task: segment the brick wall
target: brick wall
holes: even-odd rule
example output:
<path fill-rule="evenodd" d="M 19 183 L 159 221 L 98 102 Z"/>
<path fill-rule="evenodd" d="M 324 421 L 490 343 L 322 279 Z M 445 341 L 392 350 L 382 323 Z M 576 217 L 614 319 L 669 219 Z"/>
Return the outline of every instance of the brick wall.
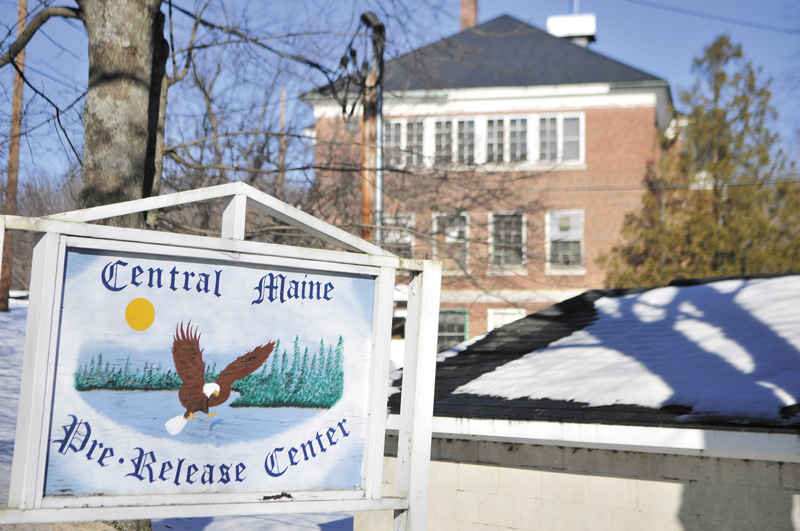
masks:
<path fill-rule="evenodd" d="M 800 464 L 758 461 L 486 442 L 433 439 L 428 510 L 428 529 L 432 531 L 510 531 L 514 530 L 559 531 L 618 531 L 783 530 L 800 529 Z M 354 531 L 391 529 L 391 513 L 356 513 Z M 393 493 L 396 458 L 385 457 L 384 494 Z"/>
<path fill-rule="evenodd" d="M 384 202 L 386 212 L 414 212 L 417 233 L 414 244 L 415 258 L 434 258 L 435 252 L 431 237 L 433 213 L 463 211 L 469 214 L 469 272 L 444 273 L 442 291 L 475 290 L 491 291 L 504 290 L 583 290 L 604 287 L 605 271 L 595 261 L 620 241 L 620 231 L 626 214 L 640 207 L 643 183 L 655 160 L 656 111 L 653 107 L 585 109 L 585 169 L 509 173 L 481 168 L 471 172 L 444 173 L 428 170 L 411 173 L 386 173 Z M 324 219 L 360 235 L 361 159 L 360 132 L 348 132 L 341 118 L 320 118 L 317 123 L 316 165 L 321 169 L 317 171 L 317 186 L 323 196 L 315 213 Z M 579 209 L 584 211 L 584 254 L 585 274 L 573 275 L 546 274 L 545 216 L 549 210 Z M 526 267 L 511 271 L 494 271 L 489 262 L 489 215 L 490 211 L 525 212 L 527 219 Z M 487 306 L 459 303 L 455 307 L 469 310 L 469 337 L 487 332 Z M 516 305 L 532 312 L 546 305 L 532 302 Z"/>

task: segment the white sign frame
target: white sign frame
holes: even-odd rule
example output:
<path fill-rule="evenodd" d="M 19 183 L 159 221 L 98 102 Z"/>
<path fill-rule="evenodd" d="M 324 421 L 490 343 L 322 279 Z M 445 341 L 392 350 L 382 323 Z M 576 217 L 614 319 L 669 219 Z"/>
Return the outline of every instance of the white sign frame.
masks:
<path fill-rule="evenodd" d="M 31 276 L 30 300 L 9 508 L 0 512 L 0 524 L 46 522 L 346 511 L 395 510 L 395 529 L 425 529 L 426 512 L 441 267 L 438 262 L 404 260 L 239 182 L 213 187 L 40 218 L 0 216 L 0 249 L 6 229 L 38 232 Z M 369 374 L 369 402 L 361 488 L 356 490 L 266 493 L 259 499 L 255 494 L 178 494 L 172 495 L 56 497 L 44 495 L 44 479 L 56 361 L 58 330 L 65 255 L 68 247 L 154 253 L 166 256 L 273 265 L 370 275 L 376 279 L 373 318 L 373 348 Z M 393 291 L 396 270 L 410 271 L 408 314 L 396 495 L 391 497 L 381 495 Z M 218 198 L 225 199 L 221 239 L 94 225 L 87 222 L 181 204 Z M 255 208 L 349 252 L 310 249 L 244 241 L 246 207 Z"/>

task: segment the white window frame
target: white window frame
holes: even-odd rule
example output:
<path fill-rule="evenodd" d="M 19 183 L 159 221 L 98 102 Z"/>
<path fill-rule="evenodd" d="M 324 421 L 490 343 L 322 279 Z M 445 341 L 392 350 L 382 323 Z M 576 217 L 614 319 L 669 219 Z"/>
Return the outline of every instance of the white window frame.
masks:
<path fill-rule="evenodd" d="M 525 212 L 511 211 L 498 211 L 494 212 L 489 212 L 488 216 L 489 228 L 489 274 L 496 274 L 499 272 L 509 271 L 513 275 L 526 268 L 527 264 L 527 215 Z M 499 215 L 520 215 L 522 218 L 521 234 L 522 238 L 522 260 L 521 264 L 515 265 L 503 265 L 495 264 L 493 259 L 494 255 L 494 228 L 495 216 Z"/>
<path fill-rule="evenodd" d="M 484 160 L 486 164 L 499 165 L 504 165 L 508 164 L 508 116 L 485 116 L 482 120 L 484 124 L 483 146 L 484 152 Z M 495 135 L 493 142 L 494 148 L 493 153 L 494 160 L 489 161 L 489 122 L 493 121 L 493 129 L 496 134 L 497 122 L 503 121 L 502 136 L 502 151 L 496 151 L 498 137 Z M 502 160 L 497 160 L 498 155 L 502 157 Z"/>
<path fill-rule="evenodd" d="M 528 153 L 530 162 L 542 165 L 580 166 L 585 164 L 586 137 L 585 128 L 585 113 L 581 112 L 575 112 L 571 113 L 553 113 L 533 114 L 528 117 L 528 141 Z M 555 161 L 542 160 L 540 156 L 540 119 L 556 118 L 557 153 Z M 564 160 L 564 119 L 578 118 L 579 122 L 579 155 L 577 160 Z M 530 145 L 535 145 L 535 151 L 531 150 Z M 533 128 L 530 124 L 534 124 Z"/>
<path fill-rule="evenodd" d="M 527 316 L 527 311 L 523 308 L 488 308 L 487 325 L 487 332 L 499 327 L 494 326 L 494 317 L 498 315 L 511 315 L 518 317 L 506 324 L 523 318 Z"/>
<path fill-rule="evenodd" d="M 437 330 L 437 353 L 442 352 L 469 339 L 469 310 L 463 309 L 448 308 L 446 309 L 440 309 L 439 316 L 439 326 L 441 326 L 442 317 L 447 314 L 452 315 L 459 315 L 463 316 L 463 321 L 464 329 L 463 338 L 452 346 L 441 350 L 439 348 L 439 344 L 441 337 L 441 332 Z"/>
<path fill-rule="evenodd" d="M 514 165 L 519 165 L 528 163 L 530 160 L 530 145 L 529 141 L 530 137 L 529 131 L 530 121 L 530 117 L 527 115 L 510 115 L 506 117 L 507 126 L 506 129 L 506 146 L 505 150 L 507 154 L 505 159 L 507 164 Z M 523 159 L 512 160 L 511 141 L 511 124 L 512 120 L 516 121 L 517 132 L 520 126 L 519 122 L 525 119 L 525 146 L 526 144 L 525 158 Z M 517 140 L 517 145 L 519 145 L 519 137 Z"/>
<path fill-rule="evenodd" d="M 473 166 L 479 162 L 479 145 L 478 122 L 479 120 L 474 117 L 463 117 L 457 116 L 452 118 L 454 123 L 453 132 L 454 134 L 452 143 L 454 148 L 454 156 L 453 160 L 455 164 L 464 167 Z M 463 162 L 459 161 L 459 149 L 461 145 L 459 138 L 459 133 L 458 129 L 460 121 L 466 123 L 472 122 L 473 126 L 472 133 L 473 137 L 472 142 L 472 162 L 467 161 Z"/>
<path fill-rule="evenodd" d="M 456 162 L 457 155 L 454 144 L 454 121 L 457 128 L 457 121 L 450 117 L 438 117 L 433 120 L 434 134 L 434 147 L 433 166 L 436 167 L 450 166 Z M 447 149 L 443 149 L 440 153 L 437 137 L 441 138 L 445 140 L 443 148 L 449 148 L 449 157 L 447 157 Z M 446 134 L 439 131 L 439 124 L 441 124 L 441 128 L 445 129 L 448 123 L 450 127 L 449 141 Z M 440 160 L 440 157 L 450 158 L 448 160 Z"/>
<path fill-rule="evenodd" d="M 585 275 L 586 271 L 585 238 L 586 240 L 585 221 L 585 211 L 582 209 L 558 209 L 554 210 L 548 210 L 545 214 L 545 255 L 546 259 L 545 266 L 545 274 L 550 275 L 562 275 L 566 276 L 573 275 Z M 551 214 L 580 214 L 581 223 L 583 235 L 580 242 L 581 254 L 581 266 L 576 266 L 559 267 L 551 265 L 551 234 L 554 230 L 551 226 Z"/>
<path fill-rule="evenodd" d="M 406 120 L 388 120 L 383 123 L 384 131 L 383 164 L 386 169 L 390 171 L 404 168 L 406 164 L 405 139 L 406 129 Z M 396 125 L 400 125 L 399 132 L 399 144 L 390 146 L 386 144 L 386 140 L 385 129 Z M 399 155 L 397 164 L 390 164 L 390 159 L 389 155 L 390 151 L 395 149 L 399 151 Z"/>
<path fill-rule="evenodd" d="M 403 138 L 405 143 L 405 168 L 409 169 L 420 168 L 424 168 L 429 166 L 427 154 L 429 153 L 428 147 L 429 139 L 431 132 L 430 121 L 421 117 L 412 117 L 405 120 L 404 134 Z M 422 141 L 419 152 L 412 151 L 408 141 L 408 137 L 409 123 L 417 123 L 421 124 L 422 130 Z M 419 164 L 414 160 L 419 157 Z"/>
<path fill-rule="evenodd" d="M 438 230 L 439 218 L 452 216 L 454 213 L 442 212 L 437 212 L 433 214 L 433 255 L 435 260 L 443 262 L 442 271 L 443 276 L 462 275 L 469 272 L 469 249 L 470 227 L 470 215 L 466 212 L 462 212 L 457 215 L 465 217 L 465 236 L 464 240 L 465 258 L 464 268 L 458 268 L 448 269 L 444 268 L 445 260 L 439 257 L 439 251 Z"/>
<path fill-rule="evenodd" d="M 410 258 L 414 256 L 415 239 L 413 231 L 415 226 L 415 214 L 408 212 L 397 212 L 390 214 L 383 213 L 383 241 L 384 247 L 393 243 L 389 242 L 391 235 L 399 236 L 399 239 L 409 238 Z M 401 229 L 385 228 L 386 225 L 395 225 L 405 227 L 410 230 L 406 231 Z M 403 217 L 409 222 L 406 224 L 398 221 Z"/>
<path fill-rule="evenodd" d="M 397 169 L 422 170 L 433 170 L 444 167 L 466 168 L 472 166 L 486 164 L 495 169 L 532 169 L 546 167 L 560 169 L 585 169 L 586 159 L 586 126 L 585 111 L 570 112 L 503 114 L 488 114 L 461 116 L 456 114 L 436 116 L 407 116 L 396 118 L 387 117 L 385 123 L 401 124 L 401 163 L 396 166 Z M 539 129 L 540 118 L 556 118 L 557 156 L 555 161 L 540 160 Z M 473 164 L 458 162 L 458 124 L 462 122 L 474 122 Z M 575 160 L 564 160 L 564 119 L 578 118 L 579 126 L 579 158 Z M 503 161 L 488 161 L 488 120 L 503 120 Z M 526 120 L 526 159 L 511 162 L 511 120 Z M 451 150 L 451 162 L 436 163 L 436 122 L 451 122 L 450 146 Z M 408 128 L 410 121 L 423 123 L 422 160 L 421 164 L 412 164 L 412 156 L 408 144 Z"/>

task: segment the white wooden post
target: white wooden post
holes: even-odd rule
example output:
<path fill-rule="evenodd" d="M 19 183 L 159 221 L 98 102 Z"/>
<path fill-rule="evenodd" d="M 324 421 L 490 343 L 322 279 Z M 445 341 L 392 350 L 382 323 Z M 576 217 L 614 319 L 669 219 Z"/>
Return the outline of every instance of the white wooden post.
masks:
<path fill-rule="evenodd" d="M 369 426 L 368 431 L 370 444 L 365 450 L 365 461 L 374 464 L 367 468 L 367 475 L 365 479 L 366 496 L 375 499 L 381 499 L 382 477 L 385 436 L 387 383 L 389 379 L 389 355 L 391 344 L 392 306 L 381 303 L 392 299 L 395 283 L 395 268 L 383 267 L 378 280 L 378 293 L 375 299 L 376 324 L 373 335 L 374 350 L 375 354 L 371 367 L 370 384 L 370 396 L 381 397 L 380 401 L 376 399 L 369 411 Z"/>
<path fill-rule="evenodd" d="M 224 198 L 224 207 L 222 219 L 222 226 L 221 237 L 224 239 L 229 239 L 244 240 L 245 234 L 245 221 L 247 201 L 247 197 L 243 194 L 236 194 Z"/>
<path fill-rule="evenodd" d="M 48 416 L 49 410 L 47 397 L 52 393 L 45 386 L 33 384 L 44 380 L 42 375 L 48 371 L 51 331 L 54 309 L 57 304 L 55 291 L 51 288 L 58 273 L 59 236 L 51 232 L 37 238 L 34 251 L 29 300 L 30 307 L 27 320 L 24 356 L 18 414 L 14 453 L 9 498 L 9 506 L 22 509 L 32 509 L 43 486 L 44 473 L 43 466 L 45 459 L 42 438 L 47 436 L 42 427 L 44 423 L 42 419 Z M 22 422 L 29 419 L 35 422 Z"/>
<path fill-rule="evenodd" d="M 410 508 L 406 511 L 395 511 L 394 526 L 395 531 L 423 531 L 426 527 L 432 424 L 441 275 L 441 263 L 427 260 L 422 262 L 422 272 L 415 274 L 409 284 L 408 317 L 406 323 L 406 341 L 400 416 L 401 420 L 398 445 L 396 496 L 408 498 Z"/>

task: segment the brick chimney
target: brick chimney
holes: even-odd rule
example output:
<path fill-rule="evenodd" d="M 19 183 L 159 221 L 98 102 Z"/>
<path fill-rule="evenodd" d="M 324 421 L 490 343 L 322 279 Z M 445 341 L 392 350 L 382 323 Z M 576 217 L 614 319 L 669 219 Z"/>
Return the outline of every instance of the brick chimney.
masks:
<path fill-rule="evenodd" d="M 478 9 L 477 4 L 477 0 L 461 0 L 461 29 L 462 31 L 477 25 L 477 13 Z"/>

